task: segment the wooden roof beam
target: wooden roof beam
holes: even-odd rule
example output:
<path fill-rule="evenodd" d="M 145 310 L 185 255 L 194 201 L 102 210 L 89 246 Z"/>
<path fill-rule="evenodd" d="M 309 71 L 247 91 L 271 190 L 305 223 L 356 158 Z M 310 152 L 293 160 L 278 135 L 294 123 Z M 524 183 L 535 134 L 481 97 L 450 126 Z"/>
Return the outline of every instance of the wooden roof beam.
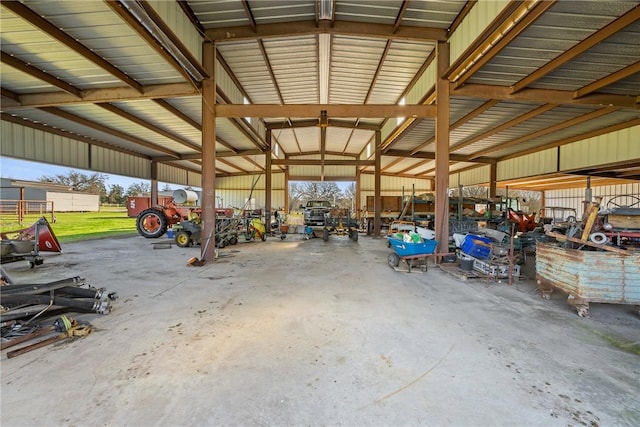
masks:
<path fill-rule="evenodd" d="M 346 35 L 389 39 L 396 40 L 407 40 L 431 42 L 446 41 L 448 36 L 446 29 L 417 27 L 411 26 L 399 26 L 396 30 L 394 25 L 379 24 L 351 21 L 321 21 L 309 20 L 282 23 L 266 24 L 257 25 L 255 31 L 249 26 L 224 27 L 207 30 L 205 34 L 210 39 L 220 42 L 254 39 L 261 39 L 279 37 L 294 37 L 319 34 Z"/>

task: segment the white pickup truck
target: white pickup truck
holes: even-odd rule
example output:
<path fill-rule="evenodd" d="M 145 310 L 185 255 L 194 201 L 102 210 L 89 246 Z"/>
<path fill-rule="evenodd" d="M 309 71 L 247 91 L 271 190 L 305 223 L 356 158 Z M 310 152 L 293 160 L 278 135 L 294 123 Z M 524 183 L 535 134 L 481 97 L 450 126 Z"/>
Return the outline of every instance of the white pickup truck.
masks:
<path fill-rule="evenodd" d="M 303 208 L 304 216 L 304 224 L 311 226 L 325 226 L 326 222 L 326 218 L 329 213 L 331 209 L 331 203 L 326 200 L 309 200 Z"/>

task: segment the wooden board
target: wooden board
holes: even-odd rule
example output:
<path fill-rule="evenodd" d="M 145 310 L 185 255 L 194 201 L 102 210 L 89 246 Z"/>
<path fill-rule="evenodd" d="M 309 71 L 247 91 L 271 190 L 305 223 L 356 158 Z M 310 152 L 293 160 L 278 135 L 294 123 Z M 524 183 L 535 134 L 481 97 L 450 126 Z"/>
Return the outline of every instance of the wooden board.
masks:
<path fill-rule="evenodd" d="M 556 238 L 558 240 L 564 241 L 568 241 L 597 248 L 626 255 L 633 255 L 633 253 L 623 249 L 617 247 L 594 243 L 588 240 L 583 240 L 576 238 L 570 237 L 559 233 L 551 232 L 546 233 L 547 236 Z"/>

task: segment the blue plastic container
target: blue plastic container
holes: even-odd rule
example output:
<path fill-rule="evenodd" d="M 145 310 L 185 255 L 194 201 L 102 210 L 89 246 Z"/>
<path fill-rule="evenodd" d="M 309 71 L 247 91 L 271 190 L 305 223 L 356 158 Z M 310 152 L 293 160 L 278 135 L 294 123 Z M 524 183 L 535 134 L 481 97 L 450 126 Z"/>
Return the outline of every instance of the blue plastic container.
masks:
<path fill-rule="evenodd" d="M 417 255 L 426 255 L 434 253 L 437 246 L 437 241 L 433 240 L 426 240 L 421 243 L 412 243 L 397 239 L 393 237 L 389 236 L 388 238 L 392 248 L 401 257 Z"/>
<path fill-rule="evenodd" d="M 485 259 L 489 258 L 491 251 L 491 247 L 490 245 L 491 239 L 487 237 L 478 236 L 476 235 L 468 234 L 463 242 L 461 246 L 462 252 L 475 258 L 480 259 Z"/>

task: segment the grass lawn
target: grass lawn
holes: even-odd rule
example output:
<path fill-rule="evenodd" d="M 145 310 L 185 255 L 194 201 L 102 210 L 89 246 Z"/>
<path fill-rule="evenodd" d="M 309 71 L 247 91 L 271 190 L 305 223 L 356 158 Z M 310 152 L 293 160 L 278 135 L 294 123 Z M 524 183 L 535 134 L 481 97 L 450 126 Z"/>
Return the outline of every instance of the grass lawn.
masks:
<path fill-rule="evenodd" d="M 136 225 L 136 218 L 128 218 L 126 209 L 122 208 L 101 208 L 101 212 L 73 213 L 55 213 L 55 222 L 51 222 L 51 214 L 44 215 L 49 222 L 54 233 L 61 244 L 68 242 L 108 237 L 137 234 Z M 0 231 L 7 232 L 23 228 L 28 227 L 39 219 L 43 215 L 30 215 L 25 217 L 22 225 L 7 223 L 3 223 L 0 227 Z"/>

